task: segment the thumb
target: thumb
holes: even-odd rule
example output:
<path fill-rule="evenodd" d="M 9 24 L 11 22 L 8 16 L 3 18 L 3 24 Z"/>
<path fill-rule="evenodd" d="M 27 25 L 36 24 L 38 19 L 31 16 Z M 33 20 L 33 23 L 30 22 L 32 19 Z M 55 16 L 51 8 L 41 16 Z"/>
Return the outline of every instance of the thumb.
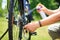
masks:
<path fill-rule="evenodd" d="M 26 24 L 23 28 L 23 29 L 27 29 L 27 28 Z"/>

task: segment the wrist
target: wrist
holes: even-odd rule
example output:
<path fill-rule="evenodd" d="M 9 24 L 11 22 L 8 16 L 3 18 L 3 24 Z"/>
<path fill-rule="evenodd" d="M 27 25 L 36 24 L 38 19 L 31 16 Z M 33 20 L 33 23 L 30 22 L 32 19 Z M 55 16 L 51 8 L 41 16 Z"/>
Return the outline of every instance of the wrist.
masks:
<path fill-rule="evenodd" d="M 40 28 L 42 26 L 40 21 L 38 21 L 39 25 Z"/>
<path fill-rule="evenodd" d="M 38 28 L 42 26 L 40 21 L 37 21 L 36 24 L 37 28 Z"/>

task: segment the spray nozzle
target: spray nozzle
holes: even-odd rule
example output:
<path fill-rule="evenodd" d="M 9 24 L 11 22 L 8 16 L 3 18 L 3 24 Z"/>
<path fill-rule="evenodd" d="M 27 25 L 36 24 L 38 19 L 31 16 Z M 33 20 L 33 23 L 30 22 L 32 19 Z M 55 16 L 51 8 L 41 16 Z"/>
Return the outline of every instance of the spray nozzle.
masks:
<path fill-rule="evenodd" d="M 41 10 L 42 6 L 37 6 L 36 8 L 37 10 Z"/>

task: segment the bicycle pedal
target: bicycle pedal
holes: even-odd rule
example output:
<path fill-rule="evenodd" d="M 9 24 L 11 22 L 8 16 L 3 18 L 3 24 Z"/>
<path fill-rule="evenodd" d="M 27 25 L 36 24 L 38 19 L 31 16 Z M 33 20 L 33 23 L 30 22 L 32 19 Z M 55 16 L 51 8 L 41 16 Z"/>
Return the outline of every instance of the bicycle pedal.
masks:
<path fill-rule="evenodd" d="M 26 32 L 27 33 L 28 33 L 27 29 Z"/>
<path fill-rule="evenodd" d="M 37 35 L 37 32 L 33 32 L 33 33 L 30 34 L 32 35 Z"/>

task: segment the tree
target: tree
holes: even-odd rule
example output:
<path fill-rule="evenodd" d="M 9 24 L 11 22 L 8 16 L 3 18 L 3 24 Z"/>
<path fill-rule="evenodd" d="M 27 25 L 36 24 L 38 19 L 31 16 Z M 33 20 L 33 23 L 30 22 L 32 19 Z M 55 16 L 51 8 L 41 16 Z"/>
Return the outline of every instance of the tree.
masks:
<path fill-rule="evenodd" d="M 2 9 L 2 0 L 0 0 L 0 15 L 1 17 L 3 12 Z"/>
<path fill-rule="evenodd" d="M 0 0 L 0 8 L 2 8 L 2 0 Z"/>
<path fill-rule="evenodd" d="M 32 10 L 35 6 L 36 8 L 36 6 L 38 3 L 42 3 L 44 5 L 49 9 L 54 9 L 58 8 L 57 3 L 56 4 L 55 0 L 30 0 L 30 5 Z M 35 11 L 33 13 L 34 16 L 39 16 L 37 17 L 38 19 L 40 15 Z"/>
<path fill-rule="evenodd" d="M 52 9 L 56 9 L 57 7 L 57 2 L 56 4 L 55 0 L 32 0 L 30 1 L 31 7 L 31 8 L 34 7 L 39 3 L 41 3 L 47 7 L 47 8 Z"/>

